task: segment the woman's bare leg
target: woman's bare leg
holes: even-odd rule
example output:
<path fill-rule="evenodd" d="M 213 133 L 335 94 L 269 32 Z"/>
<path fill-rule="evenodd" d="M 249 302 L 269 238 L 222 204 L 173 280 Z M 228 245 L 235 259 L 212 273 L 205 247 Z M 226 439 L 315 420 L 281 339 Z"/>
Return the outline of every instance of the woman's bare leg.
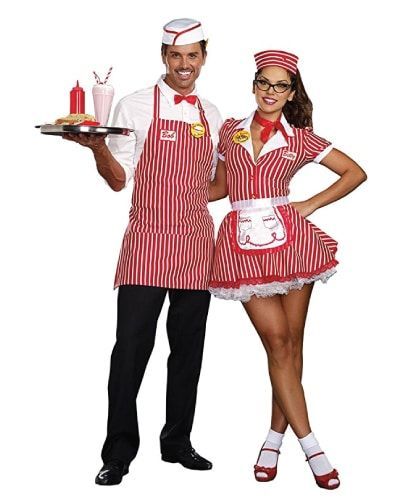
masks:
<path fill-rule="evenodd" d="M 309 464 L 314 474 L 317 483 L 320 487 L 332 489 L 337 488 L 340 484 L 337 473 L 328 460 L 325 454 L 320 455 L 322 451 L 310 428 L 304 394 L 301 383 L 303 334 L 308 305 L 312 289 L 312 285 L 296 293 L 291 292 L 285 297 L 272 297 L 268 299 L 260 299 L 252 298 L 249 303 L 244 304 L 251 320 L 257 331 L 268 354 L 269 370 L 275 401 L 275 412 L 272 418 L 272 426 L 280 426 L 281 432 L 289 424 L 299 439 L 301 446 L 309 459 Z M 258 472 L 255 477 L 260 477 Z"/>
<path fill-rule="evenodd" d="M 287 317 L 292 344 L 293 349 L 294 361 L 297 375 L 300 381 L 302 377 L 303 363 L 303 344 L 304 330 L 309 303 L 313 287 L 313 283 L 302 286 L 304 287 L 299 290 L 292 290 L 286 295 L 282 295 L 282 305 Z M 277 401 L 273 393 L 272 404 L 271 427 L 275 432 L 284 433 L 288 425 L 288 422 Z"/>
<path fill-rule="evenodd" d="M 262 298 L 252 297 L 249 302 L 243 304 L 249 317 L 261 339 L 268 356 L 268 365 L 271 382 L 276 401 L 291 426 L 297 437 L 302 438 L 311 432 L 303 390 L 300 379 L 298 367 L 296 367 L 294 345 L 290 332 L 289 321 L 285 310 L 283 306 L 282 297 L 277 296 Z"/>

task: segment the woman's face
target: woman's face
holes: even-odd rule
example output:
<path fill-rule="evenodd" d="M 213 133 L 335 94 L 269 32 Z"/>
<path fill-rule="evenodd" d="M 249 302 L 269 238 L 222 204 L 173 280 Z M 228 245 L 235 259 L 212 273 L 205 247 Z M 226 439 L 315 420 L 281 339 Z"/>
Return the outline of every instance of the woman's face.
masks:
<path fill-rule="evenodd" d="M 290 74 L 286 69 L 276 66 L 269 66 L 262 69 L 261 73 L 257 77 L 258 85 L 264 88 L 262 91 L 255 83 L 253 89 L 259 109 L 262 113 L 270 115 L 267 117 L 274 120 L 278 118 L 281 113 L 283 108 L 287 101 L 291 101 L 294 96 L 294 90 L 292 90 L 290 86 L 291 82 Z M 276 90 L 272 87 L 268 88 L 269 84 L 274 84 Z"/>

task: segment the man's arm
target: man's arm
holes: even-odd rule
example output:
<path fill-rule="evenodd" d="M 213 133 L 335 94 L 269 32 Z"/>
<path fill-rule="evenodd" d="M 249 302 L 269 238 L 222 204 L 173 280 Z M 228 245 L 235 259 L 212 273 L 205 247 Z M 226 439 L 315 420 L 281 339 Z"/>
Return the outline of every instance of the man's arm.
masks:
<path fill-rule="evenodd" d="M 120 191 L 125 186 L 126 180 L 126 176 L 125 171 L 121 165 L 117 162 L 106 145 L 105 140 L 106 135 L 92 134 L 63 134 L 64 139 L 73 141 L 92 150 L 99 174 L 103 177 L 111 188 L 115 191 Z"/>
<path fill-rule="evenodd" d="M 215 201 L 223 198 L 227 196 L 228 192 L 227 185 L 227 179 L 225 162 L 219 159 L 217 166 L 214 180 L 210 182 L 209 187 L 209 201 Z"/>

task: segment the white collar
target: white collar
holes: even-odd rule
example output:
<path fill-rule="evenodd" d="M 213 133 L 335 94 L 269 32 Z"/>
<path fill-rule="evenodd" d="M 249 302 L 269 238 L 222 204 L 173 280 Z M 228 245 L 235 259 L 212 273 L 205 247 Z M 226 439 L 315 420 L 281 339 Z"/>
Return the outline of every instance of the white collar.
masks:
<path fill-rule="evenodd" d="M 266 142 L 261 150 L 259 154 L 258 159 L 262 156 L 276 149 L 288 146 L 288 144 L 284 136 L 281 131 L 277 130 L 273 137 Z M 254 117 L 255 111 L 253 111 L 248 117 L 244 119 L 238 124 L 236 128 L 244 129 L 249 132 L 250 136 L 249 140 L 244 142 L 240 143 L 248 152 L 254 161 L 254 152 L 251 138 L 251 134 L 250 127 Z M 282 113 L 280 121 L 289 137 L 293 137 L 294 133 L 291 126 L 289 124 Z"/>
<path fill-rule="evenodd" d="M 166 75 L 164 73 L 159 79 L 157 82 L 158 87 L 159 87 L 161 92 L 166 99 L 170 106 L 174 106 L 176 105 L 174 101 L 174 96 L 179 93 L 173 89 L 167 84 L 166 84 L 164 80 Z M 190 95 L 197 95 L 197 90 L 195 86 L 193 90 Z M 197 106 L 197 102 L 196 105 L 194 106 Z"/>

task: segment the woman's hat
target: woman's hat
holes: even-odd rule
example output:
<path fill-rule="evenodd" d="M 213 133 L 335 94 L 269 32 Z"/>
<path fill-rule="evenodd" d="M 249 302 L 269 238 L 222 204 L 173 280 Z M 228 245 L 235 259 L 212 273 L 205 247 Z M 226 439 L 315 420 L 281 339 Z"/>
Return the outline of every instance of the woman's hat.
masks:
<path fill-rule="evenodd" d="M 182 19 L 175 19 L 166 24 L 163 28 L 163 32 L 162 43 L 169 45 L 183 45 L 195 43 L 205 39 L 201 24 L 198 20 L 184 18 Z"/>
<path fill-rule="evenodd" d="M 259 70 L 267 66 L 278 66 L 286 69 L 293 74 L 296 74 L 297 70 L 297 65 L 298 57 L 291 53 L 283 51 L 273 50 L 266 50 L 268 51 L 257 52 L 254 56 L 256 62 L 257 70 Z"/>

